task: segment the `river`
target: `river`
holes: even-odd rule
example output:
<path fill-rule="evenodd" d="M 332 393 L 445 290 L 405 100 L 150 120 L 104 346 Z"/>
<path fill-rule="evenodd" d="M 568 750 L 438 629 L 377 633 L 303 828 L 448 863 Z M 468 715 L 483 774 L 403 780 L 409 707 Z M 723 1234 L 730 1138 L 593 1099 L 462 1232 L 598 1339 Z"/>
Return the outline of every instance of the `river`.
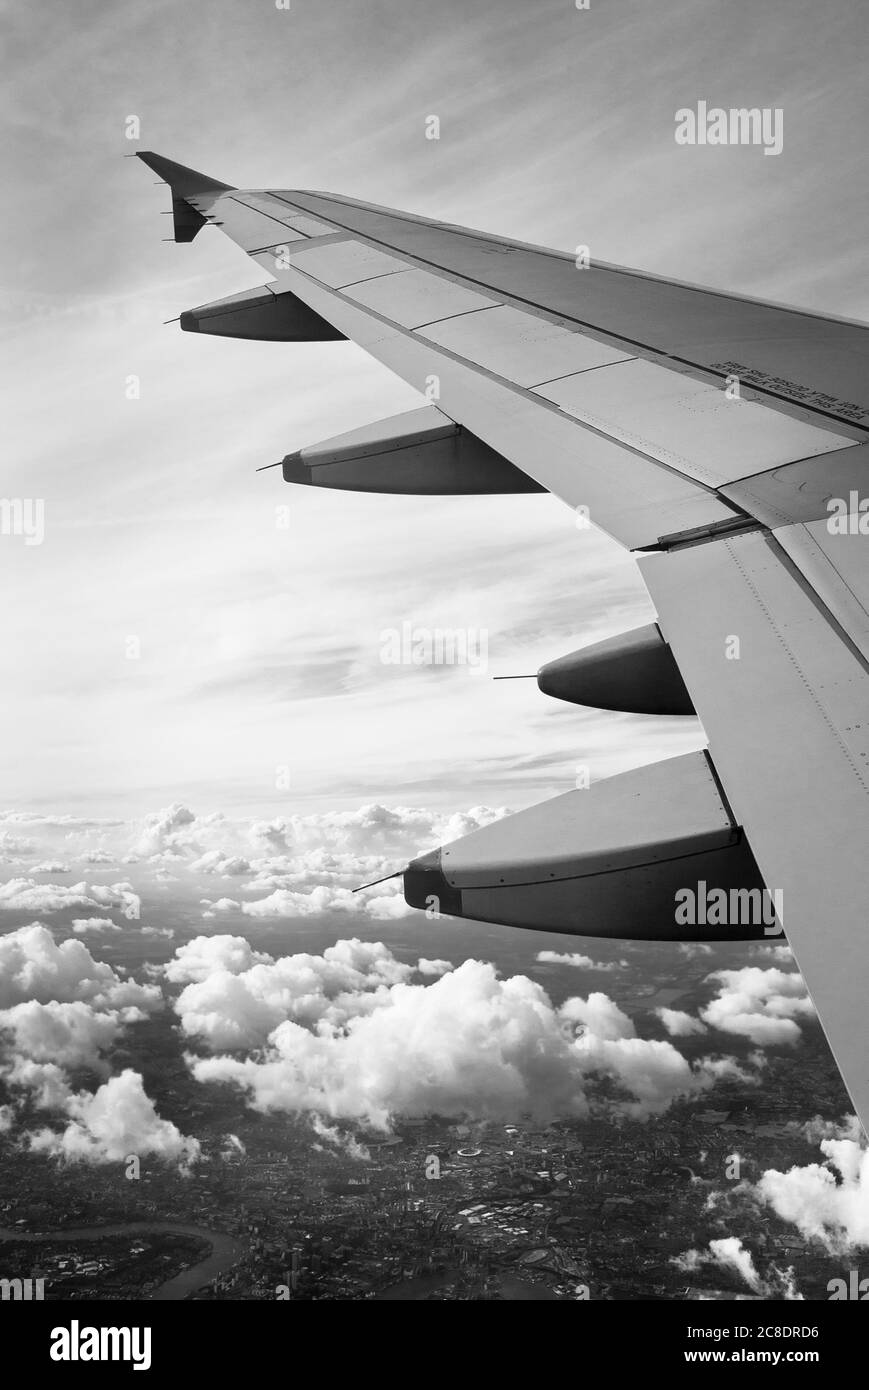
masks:
<path fill-rule="evenodd" d="M 30 1243 L 98 1240 L 106 1237 L 119 1236 L 138 1236 L 163 1233 L 183 1234 L 208 1242 L 212 1251 L 202 1260 L 188 1267 L 160 1285 L 146 1297 L 151 1301 L 182 1300 L 230 1269 L 248 1251 L 245 1243 L 227 1234 L 196 1226 L 169 1223 L 136 1222 L 111 1226 L 63 1229 L 42 1233 L 30 1233 L 0 1226 L 0 1241 L 18 1241 Z"/>

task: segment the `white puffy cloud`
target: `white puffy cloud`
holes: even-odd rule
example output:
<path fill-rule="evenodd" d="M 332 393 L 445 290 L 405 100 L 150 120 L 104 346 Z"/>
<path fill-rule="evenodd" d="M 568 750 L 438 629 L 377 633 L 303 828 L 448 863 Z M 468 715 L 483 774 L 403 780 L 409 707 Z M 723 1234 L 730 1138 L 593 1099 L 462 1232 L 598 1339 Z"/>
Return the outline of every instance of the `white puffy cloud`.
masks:
<path fill-rule="evenodd" d="M 709 1026 L 730 1034 L 747 1037 L 756 1044 L 794 1044 L 801 1037 L 801 1028 L 796 1020 L 814 1018 L 815 1012 L 801 975 L 794 972 L 750 966 L 739 969 L 715 971 L 706 978 L 720 982 L 718 995 L 700 1013 L 700 1018 Z"/>
<path fill-rule="evenodd" d="M 454 968 L 452 962 L 441 959 L 432 959 L 420 958 L 415 969 L 424 976 L 431 977 L 438 977 L 450 971 Z"/>
<path fill-rule="evenodd" d="M 656 1016 L 660 1019 L 669 1035 L 673 1037 L 683 1037 L 700 1034 L 704 1034 L 707 1030 L 706 1025 L 699 1019 L 686 1012 L 663 1007 L 659 1007 L 654 1010 Z"/>
<path fill-rule="evenodd" d="M 772 1169 L 766 1171 L 750 1191 L 759 1201 L 772 1207 L 781 1219 L 796 1226 L 805 1237 L 817 1240 L 831 1253 L 844 1254 L 856 1248 L 869 1246 L 869 1150 L 861 1140 L 853 1136 L 861 1133 L 855 1120 L 842 1127 L 833 1127 L 833 1132 L 843 1136 L 821 1139 L 820 1148 L 825 1157 L 823 1162 L 800 1167 L 795 1165 L 785 1172 Z"/>
<path fill-rule="evenodd" d="M 270 851 L 277 854 L 282 854 L 289 850 L 290 846 L 287 836 L 289 827 L 287 822 L 282 818 L 278 817 L 269 822 L 263 821 L 255 821 L 251 823 L 248 834 L 251 842 L 257 849 Z"/>
<path fill-rule="evenodd" d="M 207 919 L 212 918 L 221 913 L 236 912 L 241 912 L 241 903 L 225 897 L 220 899 L 212 901 L 208 899 L 201 899 L 200 901 L 203 906 L 202 916 Z"/>
<path fill-rule="evenodd" d="M 65 830 L 62 853 L 75 863 L 117 862 L 142 866 L 141 872 L 163 881 L 232 881 L 235 896 L 203 901 L 203 917 L 210 918 L 232 911 L 259 918 L 285 918 L 353 914 L 361 920 L 395 920 L 412 914 L 397 881 L 385 882 L 372 892 L 354 895 L 351 890 L 395 871 L 421 852 L 464 835 L 501 817 L 506 809 L 481 806 L 453 815 L 425 808 L 370 804 L 354 810 L 260 820 L 231 820 L 219 814 L 198 815 L 190 807 L 176 802 L 132 825 L 64 817 L 20 817 L 22 823 L 55 833 Z M 0 888 L 0 906 L 47 914 L 70 907 L 84 918 L 98 908 L 116 909 L 131 919 L 139 916 L 139 901 L 122 895 L 133 892 L 130 885 L 49 884 L 37 882 L 21 875 Z M 17 848 L 57 854 L 58 846 L 19 840 L 14 832 L 19 820 L 13 819 L 8 830 L 1 830 Z M 100 826 L 99 844 L 85 838 L 86 829 Z M 117 834 L 103 826 L 119 827 Z"/>
<path fill-rule="evenodd" d="M 392 1115 L 437 1113 L 503 1120 L 527 1113 L 549 1118 L 589 1113 L 589 1090 L 600 1077 L 613 1079 L 626 1094 L 616 1109 L 638 1117 L 661 1112 L 678 1096 L 694 1095 L 712 1086 L 720 1075 L 746 1076 L 730 1059 L 705 1059 L 692 1065 L 668 1042 L 641 1040 L 628 1017 L 604 994 L 569 1000 L 557 1010 L 541 985 L 521 975 L 502 980 L 492 964 L 471 960 L 427 983 L 414 984 L 415 967 L 398 962 L 382 943 L 340 942 L 319 957 L 299 953 L 234 974 L 220 968 L 184 989 L 174 1004 L 186 1035 L 214 1051 L 229 1050 L 235 1055 L 187 1058 L 196 1079 L 238 1084 L 256 1108 L 302 1112 L 336 1120 L 360 1120 L 387 1129 Z"/>
<path fill-rule="evenodd" d="M 335 1125 L 330 1126 L 319 1115 L 315 1114 L 310 1117 L 312 1127 L 315 1133 L 329 1144 L 342 1152 L 348 1157 L 363 1161 L 370 1161 L 371 1157 L 370 1152 L 366 1146 L 362 1144 L 351 1134 L 341 1130 Z"/>
<path fill-rule="evenodd" d="M 62 1110 L 77 1117 L 87 1091 L 75 1097 L 69 1085 L 68 1069 L 86 1067 L 106 1074 L 109 1065 L 105 1059 L 128 1025 L 141 1020 L 163 1004 L 161 989 L 127 980 L 103 962 L 96 962 L 83 942 L 73 937 L 58 945 L 52 933 L 39 923 L 0 937 L 0 1076 L 14 1090 L 29 1092 L 31 1104 L 43 1109 Z"/>
<path fill-rule="evenodd" d="M 246 943 L 240 937 L 197 938 L 191 956 L 183 946 L 166 968 L 168 978 L 181 980 L 192 967 L 201 977 L 182 991 L 174 1006 L 186 1035 L 199 1039 L 212 1048 L 249 1048 L 263 1045 L 276 1025 L 288 1019 L 340 1028 L 351 1015 L 374 1008 L 385 1002 L 382 989 L 412 976 L 414 967 L 398 962 L 385 945 L 352 940 L 338 942 L 318 956 L 301 953 L 292 957 L 256 959 L 249 968 L 235 969 Z M 210 940 L 221 943 L 213 952 L 204 944 Z M 221 956 L 229 961 L 230 969 L 220 964 Z M 203 973 L 209 964 L 213 967 L 208 974 Z"/>
<path fill-rule="evenodd" d="M 285 839 L 295 851 L 327 847 L 334 852 L 352 855 L 402 855 L 457 839 L 503 816 L 506 808 L 475 807 L 463 813 L 448 814 L 423 808 L 405 807 L 388 807 L 374 803 L 349 811 L 319 813 L 304 817 L 293 816 L 282 823 Z"/>
<path fill-rule="evenodd" d="M 101 907 L 119 910 L 124 916 L 132 920 L 137 919 L 140 913 L 140 899 L 127 882 L 110 885 L 89 885 L 84 881 L 71 885 L 39 884 L 33 878 L 13 878 L 0 886 L 0 909 L 43 913 L 73 909 L 92 909 Z"/>
<path fill-rule="evenodd" d="M 273 964 L 273 958 L 266 953 L 255 951 L 244 937 L 228 935 L 198 936 L 176 949 L 175 955 L 164 968 L 165 977 L 172 982 L 185 984 L 204 980 L 210 975 L 221 971 L 236 975 L 248 970 L 255 964 Z"/>
<path fill-rule="evenodd" d="M 692 1064 L 669 1042 L 642 1039 L 638 1037 L 601 1037 L 590 1028 L 576 1040 L 590 1072 L 611 1076 L 636 1098 L 620 1105 L 621 1113 L 637 1119 L 664 1112 L 675 1098 L 699 1094 L 713 1087 L 717 1081 L 728 1079 L 751 1083 L 756 1081 L 755 1074 L 746 1071 L 731 1058 L 702 1058 Z"/>
<path fill-rule="evenodd" d="M 62 1109 L 68 1102 L 72 1094 L 66 1072 L 54 1062 L 39 1062 L 24 1056 L 13 1056 L 3 1067 L 3 1077 L 9 1086 L 29 1091 L 32 1103 L 39 1109 Z"/>
<path fill-rule="evenodd" d="M 785 944 L 776 945 L 772 944 L 753 944 L 750 948 L 750 955 L 762 958 L 784 965 L 795 966 L 795 959 L 789 945 Z"/>
<path fill-rule="evenodd" d="M 154 985 L 141 985 L 132 980 L 124 980 L 107 963 L 95 961 L 85 943 L 73 937 L 58 944 L 50 930 L 39 922 L 0 937 L 0 1008 L 7 1008 L 26 1000 L 69 1002 L 80 1000 L 90 1003 L 98 1010 L 134 1006 L 148 1011 L 162 1005 L 162 992 Z"/>
<path fill-rule="evenodd" d="M 507 814 L 505 808 L 474 807 L 466 812 L 448 814 L 423 808 L 370 804 L 351 811 L 317 813 L 306 816 L 277 817 L 270 821 L 233 822 L 220 815 L 197 816 L 189 807 L 176 803 L 145 818 L 132 847 L 136 856 L 152 859 L 164 856 L 174 861 L 187 861 L 188 867 L 202 873 L 247 871 L 225 867 L 234 861 L 245 862 L 268 871 L 268 866 L 287 872 L 299 871 L 310 862 L 314 868 L 332 868 L 341 872 L 355 872 L 365 861 L 379 865 L 387 858 L 406 859 L 421 850 L 462 836 Z M 266 858 L 250 861 L 251 847 Z"/>
<path fill-rule="evenodd" d="M 756 1292 L 760 1291 L 762 1282 L 754 1265 L 752 1256 L 739 1239 L 734 1237 L 729 1237 L 709 1241 L 709 1248 L 713 1259 L 724 1267 L 732 1269 L 741 1276 L 751 1289 Z"/>
<path fill-rule="evenodd" d="M 636 1029 L 631 1019 L 606 995 L 600 992 L 590 993 L 587 999 L 572 997 L 563 1004 L 560 1011 L 561 1017 L 583 1027 L 600 1040 L 614 1040 L 622 1038 L 632 1038 L 636 1036 Z"/>
<path fill-rule="evenodd" d="M 735 1236 L 710 1240 L 707 1251 L 693 1249 L 673 1258 L 672 1263 L 686 1272 L 693 1272 L 704 1266 L 717 1266 L 726 1271 L 737 1274 L 755 1295 L 789 1301 L 802 1299 L 802 1295 L 797 1292 L 792 1268 L 782 1271 L 772 1264 L 765 1278 L 760 1276 L 751 1254 Z"/>
<path fill-rule="evenodd" d="M 806 1122 L 801 1128 L 804 1135 L 811 1143 L 820 1144 L 821 1140 L 830 1139 L 848 1139 L 860 1145 L 864 1139 L 864 1132 L 858 1117 L 854 1114 L 849 1114 L 839 1121 L 832 1121 L 817 1115 L 810 1121 Z"/>
<path fill-rule="evenodd" d="M 315 915 L 336 911 L 355 913 L 362 911 L 362 900 L 349 889 L 330 885 L 319 885 L 309 893 L 302 893 L 279 887 L 269 896 L 242 905 L 243 913 L 252 917 L 273 918 L 286 918 Z"/>
<path fill-rule="evenodd" d="M 69 1098 L 65 1104 L 70 1122 L 59 1132 L 46 1128 L 28 1135 L 31 1148 L 71 1162 L 80 1161 L 95 1163 L 120 1162 L 132 1154 L 142 1158 L 151 1156 L 186 1167 L 198 1158 L 201 1147 L 195 1138 L 185 1137 L 174 1124 L 159 1117 L 153 1102 L 145 1093 L 141 1074 L 126 1068 L 120 1075 L 110 1078 L 94 1093 L 82 1092 Z"/>
<path fill-rule="evenodd" d="M 84 919 L 73 919 L 72 924 L 73 931 L 78 934 L 84 934 L 88 932 L 117 932 L 123 929 L 108 918 L 92 917 Z"/>
<path fill-rule="evenodd" d="M 339 912 L 381 920 L 387 920 L 411 915 L 415 910 L 406 903 L 399 885 L 392 887 L 383 886 L 376 897 L 366 897 L 336 883 L 315 885 L 308 893 L 278 886 L 269 896 L 240 905 L 242 913 L 251 917 L 274 918 L 304 917 Z M 354 879 L 362 876 L 360 871 L 349 874 Z M 219 908 L 216 904 L 211 904 L 212 913 Z M 238 907 L 238 903 L 231 903 L 231 907 Z"/>
<path fill-rule="evenodd" d="M 244 856 L 225 853 L 218 849 L 207 851 L 198 858 L 192 861 L 190 865 L 191 871 L 224 876 L 242 876 L 252 873 L 251 863 Z"/>
<path fill-rule="evenodd" d="M 566 965 L 574 968 L 595 970 L 605 972 L 612 972 L 627 968 L 628 962 L 624 960 L 617 962 L 596 962 L 589 956 L 579 953 L 561 953 L 549 950 L 544 950 L 537 953 L 536 960 L 541 963 Z"/>
<path fill-rule="evenodd" d="M 169 807 L 145 817 L 141 834 L 135 846 L 135 853 L 148 857 L 161 854 L 182 855 L 198 845 L 191 832 L 197 818 L 190 809 L 179 803 L 174 803 Z"/>
<path fill-rule="evenodd" d="M 0 832 L 0 858 L 11 860 L 17 860 L 19 856 L 26 856 L 35 853 L 38 847 L 34 840 L 4 830 Z"/>
<path fill-rule="evenodd" d="M 99 1066 L 101 1054 L 113 1044 L 128 1023 L 140 1020 L 144 1015 L 136 1008 L 101 1011 L 82 1001 L 41 1003 L 32 999 L 0 1011 L 0 1031 L 16 1055 L 38 1062 L 52 1062 L 62 1067 Z"/>
<path fill-rule="evenodd" d="M 357 899 L 361 904 L 361 911 L 367 916 L 375 920 L 385 921 L 404 917 L 412 915 L 416 910 L 407 903 L 399 886 L 390 892 L 382 892 L 375 897 L 363 898 L 357 894 Z"/>

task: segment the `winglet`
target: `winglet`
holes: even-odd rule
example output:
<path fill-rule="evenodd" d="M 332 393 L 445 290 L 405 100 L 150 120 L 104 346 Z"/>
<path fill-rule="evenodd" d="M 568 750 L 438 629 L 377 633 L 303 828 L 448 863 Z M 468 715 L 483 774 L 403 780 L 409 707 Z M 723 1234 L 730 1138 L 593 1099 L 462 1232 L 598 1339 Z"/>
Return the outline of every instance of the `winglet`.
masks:
<path fill-rule="evenodd" d="M 230 191 L 233 187 L 200 172 L 167 159 L 151 151 L 139 151 L 136 155 L 162 179 L 170 185 L 174 196 L 182 199 L 214 191 Z"/>
<path fill-rule="evenodd" d="M 233 191 L 232 187 L 197 171 L 164 158 L 150 151 L 136 152 L 137 156 L 169 185 L 172 196 L 172 212 L 174 220 L 174 240 L 178 243 L 190 243 L 209 219 L 208 209 L 213 201 L 223 193 Z M 196 202 L 202 199 L 206 200 L 204 208 Z"/>

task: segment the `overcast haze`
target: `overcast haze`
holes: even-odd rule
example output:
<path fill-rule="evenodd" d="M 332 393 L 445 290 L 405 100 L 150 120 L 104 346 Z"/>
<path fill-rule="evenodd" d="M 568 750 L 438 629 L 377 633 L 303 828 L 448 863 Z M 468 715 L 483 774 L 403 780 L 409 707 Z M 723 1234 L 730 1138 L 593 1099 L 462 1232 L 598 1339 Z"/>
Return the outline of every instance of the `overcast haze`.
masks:
<path fill-rule="evenodd" d="M 147 148 L 241 186 L 322 189 L 568 250 L 585 243 L 601 259 L 849 317 L 868 316 L 864 223 L 866 95 L 857 3 L 625 3 L 441 4 L 250 3 L 4 6 L 5 187 L 14 189 L 4 227 L 5 376 L 11 425 L 2 494 L 46 499 L 45 543 L 0 538 L 4 596 L 2 655 L 8 731 L 0 758 L 6 805 L 135 816 L 175 798 L 212 812 L 352 808 L 372 799 L 457 808 L 483 802 L 520 806 L 573 786 L 576 762 L 589 762 L 595 777 L 698 745 L 697 725 L 561 708 L 526 682 L 492 685 L 490 675 L 528 671 L 578 645 L 651 619 L 652 611 L 629 557 L 597 532 L 576 532 L 570 512 L 551 498 L 388 499 L 294 489 L 255 469 L 304 444 L 419 404 L 417 395 L 351 344 L 291 345 L 200 339 L 163 323 L 188 307 L 262 283 L 261 270 L 211 228 L 189 246 L 169 245 L 168 193 L 130 153 Z M 757 147 L 685 148 L 674 144 L 674 111 L 698 102 L 783 108 L 784 152 L 770 159 Z M 380 633 L 403 622 L 489 631 L 488 672 L 383 666 Z M 441 140 L 423 138 L 427 115 L 440 116 Z M 128 375 L 141 377 L 141 400 L 125 399 Z M 141 140 L 125 139 L 127 116 L 140 118 Z M 288 503 L 290 528 L 279 529 L 274 508 Z M 276 786 L 277 768 L 289 768 L 290 794 Z M 125 656 L 130 636 L 140 639 L 141 659 Z"/>

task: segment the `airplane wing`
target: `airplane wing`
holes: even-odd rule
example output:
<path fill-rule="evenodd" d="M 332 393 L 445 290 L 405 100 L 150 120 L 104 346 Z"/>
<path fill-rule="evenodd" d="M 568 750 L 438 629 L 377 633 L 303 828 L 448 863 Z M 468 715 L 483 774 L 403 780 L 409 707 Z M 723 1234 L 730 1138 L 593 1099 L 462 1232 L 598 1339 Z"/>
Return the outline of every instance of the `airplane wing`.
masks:
<path fill-rule="evenodd" d="M 238 190 L 148 152 L 139 156 L 171 186 L 176 240 L 189 241 L 210 221 L 237 242 L 272 278 L 261 290 L 182 314 L 185 330 L 284 340 L 350 338 L 426 396 L 427 407 L 287 456 L 284 477 L 323 486 L 426 493 L 548 490 L 633 552 L 657 610 L 658 624 L 565 656 L 541 669 L 540 687 L 559 698 L 616 709 L 700 715 L 709 751 L 672 759 L 562 795 L 417 859 L 403 874 L 409 903 L 458 916 L 576 934 L 695 939 L 775 935 L 783 924 L 864 1127 L 869 1119 L 869 1025 L 863 997 L 869 965 L 869 327 L 689 285 L 322 193 Z"/>

